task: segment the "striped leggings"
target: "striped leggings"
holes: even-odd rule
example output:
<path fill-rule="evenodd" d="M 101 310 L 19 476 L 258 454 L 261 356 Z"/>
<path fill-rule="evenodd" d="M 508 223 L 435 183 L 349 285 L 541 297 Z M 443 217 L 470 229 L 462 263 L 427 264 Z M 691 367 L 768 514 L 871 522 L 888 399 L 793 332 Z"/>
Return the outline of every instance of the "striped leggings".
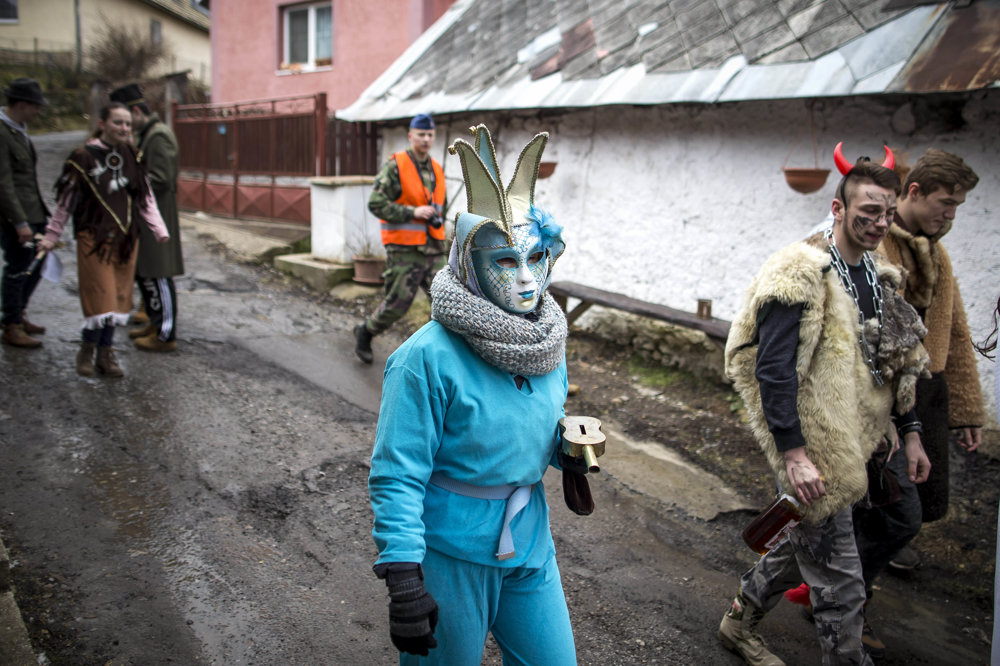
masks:
<path fill-rule="evenodd" d="M 153 278 L 145 278 L 137 277 L 136 281 L 142 295 L 145 310 L 150 319 L 150 325 L 154 327 L 160 340 L 165 342 L 174 340 L 176 336 L 176 292 L 173 277 Z"/>

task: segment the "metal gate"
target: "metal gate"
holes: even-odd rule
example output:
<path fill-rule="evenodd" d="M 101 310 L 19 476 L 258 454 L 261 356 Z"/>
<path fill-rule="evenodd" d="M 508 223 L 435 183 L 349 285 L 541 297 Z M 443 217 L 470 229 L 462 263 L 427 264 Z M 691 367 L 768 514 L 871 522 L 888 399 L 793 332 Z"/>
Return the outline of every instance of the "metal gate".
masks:
<path fill-rule="evenodd" d="M 200 210 L 215 215 L 237 218 L 275 219 L 309 224 L 310 220 L 309 178 L 317 176 L 359 174 L 373 174 L 377 169 L 377 133 L 371 123 L 348 123 L 327 117 L 326 94 L 320 94 L 225 104 L 179 105 L 173 108 L 173 126 L 179 145 L 178 206 L 185 210 Z"/>

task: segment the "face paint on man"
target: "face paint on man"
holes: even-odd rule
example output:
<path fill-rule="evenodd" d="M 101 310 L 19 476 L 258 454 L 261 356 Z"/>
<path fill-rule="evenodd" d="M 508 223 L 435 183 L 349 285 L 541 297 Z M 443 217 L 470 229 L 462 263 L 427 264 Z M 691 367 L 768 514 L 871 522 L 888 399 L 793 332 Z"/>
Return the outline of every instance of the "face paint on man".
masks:
<path fill-rule="evenodd" d="M 833 201 L 834 225 L 834 238 L 846 262 L 853 264 L 859 263 L 863 252 L 876 249 L 892 223 L 896 209 L 896 199 L 895 192 L 870 182 L 863 182 L 855 185 L 848 198 L 849 202 L 846 206 L 838 198 Z"/>
<path fill-rule="evenodd" d="M 535 309 L 541 296 L 541 290 L 548 274 L 549 261 L 536 223 L 518 225 L 513 230 L 514 245 L 507 245 L 503 235 L 492 226 L 483 227 L 476 234 L 472 256 L 477 279 L 480 289 L 486 298 L 505 311 L 517 314 L 525 314 Z"/>

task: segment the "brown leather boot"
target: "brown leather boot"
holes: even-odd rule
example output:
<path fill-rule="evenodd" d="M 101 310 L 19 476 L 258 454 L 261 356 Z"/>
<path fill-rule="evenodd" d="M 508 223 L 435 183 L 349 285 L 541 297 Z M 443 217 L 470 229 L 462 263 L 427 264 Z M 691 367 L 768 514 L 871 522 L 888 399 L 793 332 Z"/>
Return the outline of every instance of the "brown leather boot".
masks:
<path fill-rule="evenodd" d="M 140 306 L 136 312 L 132 315 L 131 322 L 137 325 L 144 325 L 149 323 L 150 321 L 149 317 L 145 311 L 143 306 Z"/>
<path fill-rule="evenodd" d="M 133 343 L 136 348 L 144 351 L 153 352 L 171 352 L 176 350 L 178 346 L 176 340 L 166 341 L 161 341 L 155 333 L 134 339 Z"/>
<path fill-rule="evenodd" d="M 42 342 L 31 337 L 26 333 L 21 323 L 10 323 L 4 325 L 4 331 L 1 338 L 3 343 L 13 346 L 25 348 L 33 348 L 41 346 Z"/>
<path fill-rule="evenodd" d="M 25 332 L 30 335 L 40 335 L 46 333 L 46 327 L 38 325 L 31 322 L 27 319 L 25 311 L 22 311 L 21 315 L 22 319 L 21 320 L 22 326 Z"/>
<path fill-rule="evenodd" d="M 96 346 L 95 343 L 86 342 L 82 342 L 76 357 L 76 370 L 79 375 L 86 377 L 93 377 L 95 373 L 94 359 Z"/>
<path fill-rule="evenodd" d="M 132 329 L 129 333 L 129 337 L 132 339 L 143 337 L 157 333 L 155 328 L 152 324 L 148 324 L 145 326 L 140 328 Z"/>
<path fill-rule="evenodd" d="M 107 377 L 116 378 L 124 377 L 124 372 L 118 364 L 111 346 L 97 346 L 96 367 L 99 372 Z"/>

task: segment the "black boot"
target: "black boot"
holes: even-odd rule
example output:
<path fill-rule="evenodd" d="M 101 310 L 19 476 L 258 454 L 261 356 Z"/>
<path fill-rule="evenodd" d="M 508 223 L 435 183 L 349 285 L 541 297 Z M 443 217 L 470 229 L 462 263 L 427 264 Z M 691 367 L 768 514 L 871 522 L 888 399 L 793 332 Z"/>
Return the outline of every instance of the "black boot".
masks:
<path fill-rule="evenodd" d="M 364 322 L 354 327 L 354 334 L 356 341 L 355 353 L 362 362 L 370 365 L 373 361 L 373 354 L 371 344 L 373 336 L 368 330 Z"/>

